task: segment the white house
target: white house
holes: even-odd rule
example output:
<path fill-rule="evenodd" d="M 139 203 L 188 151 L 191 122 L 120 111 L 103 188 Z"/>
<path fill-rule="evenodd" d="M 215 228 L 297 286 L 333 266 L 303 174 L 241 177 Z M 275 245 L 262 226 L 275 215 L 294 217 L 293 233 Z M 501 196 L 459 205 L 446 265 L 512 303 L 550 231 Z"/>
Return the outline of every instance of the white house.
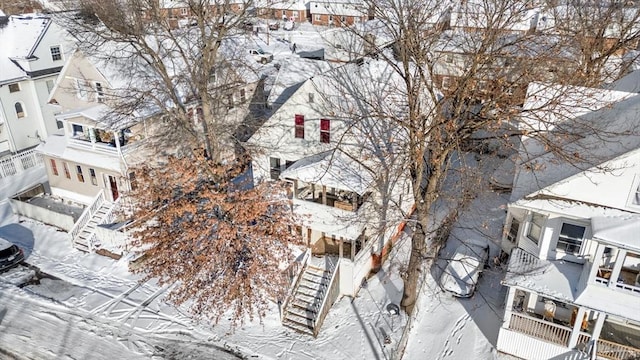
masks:
<path fill-rule="evenodd" d="M 0 24 L 0 154 L 16 153 L 36 146 L 59 128 L 54 117 L 54 110 L 45 105 L 53 88 L 56 79 L 72 49 L 72 45 L 65 37 L 63 30 L 56 26 L 48 16 L 38 14 L 10 15 L 4 24 Z"/>
<path fill-rule="evenodd" d="M 534 118 L 525 119 L 524 126 L 534 126 L 535 121 L 545 123 L 536 125 L 538 130 L 576 135 L 555 137 L 558 146 L 574 158 L 570 161 L 532 136 L 523 139 L 502 240 L 502 249 L 510 254 L 508 269 L 503 284 L 508 287 L 504 316 L 497 343 L 497 350 L 527 359 L 631 359 L 640 356 L 640 218 L 640 138 L 635 134 L 640 108 L 640 95 L 621 91 L 593 89 L 590 95 L 580 88 L 564 88 L 565 98 L 557 96 L 558 87 L 543 88 L 538 84 L 532 84 L 525 109 L 535 109 L 545 98 L 566 101 L 569 106 L 563 111 L 538 111 Z M 593 132 L 592 124 L 597 124 L 598 131 Z"/>
<path fill-rule="evenodd" d="M 411 187 L 402 164 L 404 159 L 394 156 L 390 149 L 398 149 L 406 137 L 400 128 L 389 121 L 372 115 L 374 106 L 383 103 L 401 108 L 402 95 L 397 93 L 399 80 L 389 65 L 379 61 L 367 60 L 360 65 L 347 64 L 310 79 L 303 83 L 249 140 L 247 146 L 252 154 L 254 182 L 281 180 L 291 182 L 291 195 L 294 212 L 298 216 L 301 234 L 309 249 L 300 263 L 301 267 L 292 284 L 291 294 L 284 303 L 283 324 L 297 330 L 316 335 L 329 308 L 339 296 L 355 296 L 361 284 L 388 243 L 412 207 Z M 356 100 L 364 98 L 370 99 L 372 106 Z"/>

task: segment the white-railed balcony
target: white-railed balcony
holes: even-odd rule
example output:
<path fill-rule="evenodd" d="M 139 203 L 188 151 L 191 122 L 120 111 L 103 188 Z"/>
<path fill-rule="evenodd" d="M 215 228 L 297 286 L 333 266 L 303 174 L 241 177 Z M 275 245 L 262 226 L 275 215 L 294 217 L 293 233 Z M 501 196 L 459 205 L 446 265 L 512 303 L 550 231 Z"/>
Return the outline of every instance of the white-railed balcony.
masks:
<path fill-rule="evenodd" d="M 114 156 L 125 155 L 141 145 L 143 141 L 139 140 L 137 141 L 133 141 L 126 139 L 123 144 L 121 143 L 122 139 L 117 138 L 117 137 L 110 141 L 102 141 L 99 139 L 87 137 L 83 135 L 76 135 L 68 138 L 68 146 L 72 147 L 79 150 Z"/>

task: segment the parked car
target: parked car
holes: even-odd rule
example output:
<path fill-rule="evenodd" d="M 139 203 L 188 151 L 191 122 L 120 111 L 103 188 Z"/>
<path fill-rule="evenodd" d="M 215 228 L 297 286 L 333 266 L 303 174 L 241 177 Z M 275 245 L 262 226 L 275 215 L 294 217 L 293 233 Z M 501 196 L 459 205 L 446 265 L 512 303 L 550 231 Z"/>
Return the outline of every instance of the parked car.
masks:
<path fill-rule="evenodd" d="M 23 250 L 16 245 L 0 237 L 0 272 L 8 269 L 15 266 L 19 263 L 24 260 L 24 255 Z"/>
<path fill-rule="evenodd" d="M 479 278 L 488 260 L 489 254 L 489 245 L 485 242 L 475 241 L 471 240 L 466 242 L 458 247 L 442 274 L 440 278 L 440 287 L 458 297 L 469 297 L 473 295 Z"/>
<path fill-rule="evenodd" d="M 249 49 L 249 54 L 252 55 L 255 60 L 260 63 L 265 64 L 272 61 L 273 59 L 273 54 L 267 53 L 263 51 L 264 50 L 257 48 L 259 49 Z"/>

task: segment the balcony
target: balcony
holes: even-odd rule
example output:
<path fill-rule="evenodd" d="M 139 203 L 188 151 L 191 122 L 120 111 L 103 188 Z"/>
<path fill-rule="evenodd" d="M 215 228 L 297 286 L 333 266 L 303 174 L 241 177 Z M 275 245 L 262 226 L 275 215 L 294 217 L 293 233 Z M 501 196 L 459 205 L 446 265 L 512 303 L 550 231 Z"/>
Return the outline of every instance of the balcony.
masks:
<path fill-rule="evenodd" d="M 320 186 L 299 181 L 295 190 L 295 198 L 301 200 L 311 202 L 328 206 L 351 212 L 357 212 L 367 198 L 369 194 L 365 194 L 362 196 L 354 192 L 336 189 L 336 188 Z"/>

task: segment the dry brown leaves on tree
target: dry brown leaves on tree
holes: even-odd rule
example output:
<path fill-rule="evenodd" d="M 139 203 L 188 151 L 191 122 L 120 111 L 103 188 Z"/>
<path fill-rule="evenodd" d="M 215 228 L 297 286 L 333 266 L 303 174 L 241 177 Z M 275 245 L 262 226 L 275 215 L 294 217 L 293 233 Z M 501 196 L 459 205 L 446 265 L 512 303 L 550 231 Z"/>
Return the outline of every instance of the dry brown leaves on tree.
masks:
<path fill-rule="evenodd" d="M 292 245 L 300 243 L 300 236 L 294 232 L 294 220 L 289 201 L 280 185 L 272 183 L 248 189 L 237 179 L 239 171 L 231 166 L 211 165 L 205 160 L 172 157 L 162 166 L 144 165 L 136 170 L 136 185 L 131 194 L 132 202 L 136 244 L 144 250 L 144 264 L 134 271 L 145 274 L 145 279 L 158 278 L 161 284 L 175 284 L 169 295 L 169 300 L 177 304 L 188 304 L 196 316 L 209 318 L 217 323 L 222 316 L 230 318 L 233 326 L 247 319 L 253 320 L 256 315 L 262 320 L 270 301 L 283 297 L 288 280 L 283 270 L 292 259 Z"/>

